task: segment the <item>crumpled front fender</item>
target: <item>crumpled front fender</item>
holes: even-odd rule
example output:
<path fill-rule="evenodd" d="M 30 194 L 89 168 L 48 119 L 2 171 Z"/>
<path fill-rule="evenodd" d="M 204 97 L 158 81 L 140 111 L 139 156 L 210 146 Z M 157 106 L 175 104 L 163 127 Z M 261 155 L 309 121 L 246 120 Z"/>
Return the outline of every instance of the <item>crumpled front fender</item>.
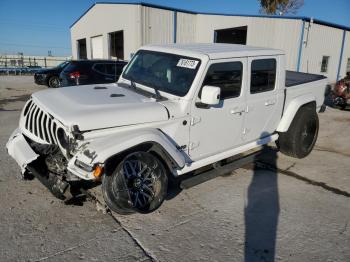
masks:
<path fill-rule="evenodd" d="M 120 133 L 95 139 L 86 143 L 79 152 L 75 154 L 68 164 L 68 170 L 74 174 L 84 179 L 93 179 L 93 173 L 84 171 L 75 165 L 76 159 L 91 167 L 97 164 L 103 164 L 110 157 L 131 148 L 144 143 L 153 143 L 159 145 L 168 155 L 172 160 L 181 170 L 185 165 L 185 157 L 183 152 L 177 149 L 175 144 L 165 135 L 160 130 L 154 129 L 144 129 L 131 132 Z"/>

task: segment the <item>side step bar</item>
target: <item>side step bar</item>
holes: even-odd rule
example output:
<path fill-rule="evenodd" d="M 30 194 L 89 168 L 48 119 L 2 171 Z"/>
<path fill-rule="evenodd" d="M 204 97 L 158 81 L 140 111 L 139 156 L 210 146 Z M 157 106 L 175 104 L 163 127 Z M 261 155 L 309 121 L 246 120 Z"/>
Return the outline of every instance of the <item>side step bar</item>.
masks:
<path fill-rule="evenodd" d="M 238 159 L 223 166 L 218 167 L 202 173 L 190 177 L 182 181 L 181 180 L 180 187 L 182 189 L 187 189 L 197 185 L 208 181 L 214 178 L 224 175 L 253 162 L 254 162 L 261 153 L 261 151 L 258 151 Z"/>

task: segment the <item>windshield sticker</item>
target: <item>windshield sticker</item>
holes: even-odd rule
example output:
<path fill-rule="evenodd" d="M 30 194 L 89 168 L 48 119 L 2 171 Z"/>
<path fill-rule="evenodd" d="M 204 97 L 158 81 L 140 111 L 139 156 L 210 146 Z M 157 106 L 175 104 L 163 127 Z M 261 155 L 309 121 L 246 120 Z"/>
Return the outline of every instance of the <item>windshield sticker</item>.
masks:
<path fill-rule="evenodd" d="M 178 67 L 182 67 L 191 69 L 195 69 L 199 61 L 186 59 L 180 59 L 177 64 Z"/>

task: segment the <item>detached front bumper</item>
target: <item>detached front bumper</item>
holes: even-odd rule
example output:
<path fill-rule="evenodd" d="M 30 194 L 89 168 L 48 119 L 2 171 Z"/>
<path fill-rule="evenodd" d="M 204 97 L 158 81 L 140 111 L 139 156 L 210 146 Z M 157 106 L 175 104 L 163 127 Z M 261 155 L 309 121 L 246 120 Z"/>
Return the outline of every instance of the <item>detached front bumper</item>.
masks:
<path fill-rule="evenodd" d="M 70 186 L 68 182 L 63 181 L 57 176 L 47 171 L 46 169 L 38 168 L 35 163 L 40 155 L 34 152 L 18 128 L 11 135 L 6 145 L 6 147 L 10 156 L 13 157 L 20 167 L 23 175 L 27 170 L 33 175 L 45 186 L 50 190 L 53 195 L 62 200 L 66 200 L 68 196 L 70 197 L 68 188 Z"/>
<path fill-rule="evenodd" d="M 40 155 L 35 152 L 31 147 L 21 132 L 21 131 L 18 127 L 11 135 L 6 145 L 9 154 L 17 163 L 20 166 L 22 174 L 24 174 L 29 164 L 33 163 L 34 161 L 38 159 Z M 77 154 L 77 155 L 72 157 L 68 162 L 67 169 L 69 174 L 66 174 L 71 177 L 72 175 L 77 177 L 77 179 L 90 180 L 94 180 L 95 178 L 93 174 L 93 170 L 85 170 L 81 168 L 75 164 L 78 159 L 78 155 L 79 155 L 81 160 L 88 162 L 89 159 L 82 154 Z"/>
<path fill-rule="evenodd" d="M 22 173 L 23 175 L 26 170 L 27 165 L 34 161 L 35 160 L 40 156 L 34 152 L 32 148 L 31 148 L 18 128 L 11 134 L 11 135 L 6 145 L 6 147 L 10 156 L 15 159 L 15 160 L 20 167 Z"/>

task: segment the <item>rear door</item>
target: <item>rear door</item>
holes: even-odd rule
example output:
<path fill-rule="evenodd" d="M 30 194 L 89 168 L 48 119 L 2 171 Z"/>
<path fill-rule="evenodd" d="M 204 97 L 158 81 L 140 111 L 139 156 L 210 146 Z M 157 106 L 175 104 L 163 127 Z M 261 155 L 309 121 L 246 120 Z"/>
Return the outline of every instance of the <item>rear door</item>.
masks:
<path fill-rule="evenodd" d="M 218 153 L 226 151 L 242 144 L 242 131 L 244 119 L 244 111 L 246 107 L 246 102 L 243 94 L 246 87 L 247 58 L 234 58 L 236 59 L 214 60 L 209 62 L 208 69 L 202 84 L 200 88 L 206 85 L 221 87 L 220 103 L 218 105 L 206 107 L 198 103 L 200 100 L 201 88 L 199 91 L 198 98 L 197 96 L 191 112 L 192 118 L 190 132 L 190 141 L 189 152 L 191 159 L 195 161 L 212 155 Z"/>
<path fill-rule="evenodd" d="M 248 64 L 249 78 L 248 87 L 246 91 L 247 105 L 247 109 L 243 132 L 243 140 L 247 143 L 272 134 L 276 129 L 281 117 L 284 100 L 284 91 L 281 87 L 284 83 L 279 76 L 282 72 L 278 69 L 281 67 L 278 56 L 264 56 L 260 57 L 252 57 L 248 58 Z"/>

